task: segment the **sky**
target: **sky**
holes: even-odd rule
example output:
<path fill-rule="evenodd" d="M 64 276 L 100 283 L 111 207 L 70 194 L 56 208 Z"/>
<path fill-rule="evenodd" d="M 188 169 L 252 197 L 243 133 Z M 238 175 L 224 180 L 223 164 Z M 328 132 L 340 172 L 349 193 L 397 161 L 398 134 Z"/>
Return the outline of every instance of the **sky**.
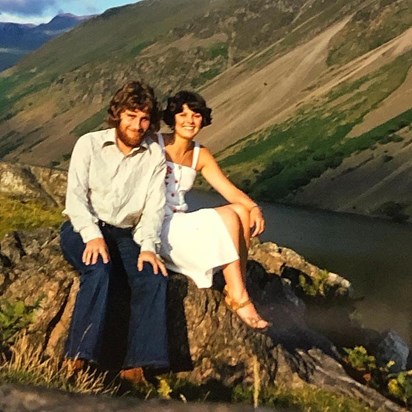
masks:
<path fill-rule="evenodd" d="M 132 0 L 0 0 L 0 22 L 30 23 L 34 24 L 47 23 L 56 15 L 62 13 L 70 13 L 80 16 L 94 14 L 100 14 L 109 8 L 116 7 L 137 2 Z"/>

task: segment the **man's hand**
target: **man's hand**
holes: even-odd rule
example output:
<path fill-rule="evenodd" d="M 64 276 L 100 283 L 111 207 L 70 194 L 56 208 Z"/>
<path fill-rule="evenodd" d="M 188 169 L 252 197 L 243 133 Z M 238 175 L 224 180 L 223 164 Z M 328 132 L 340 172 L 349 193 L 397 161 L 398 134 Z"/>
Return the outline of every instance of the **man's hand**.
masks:
<path fill-rule="evenodd" d="M 168 276 L 168 274 L 165 266 L 163 262 L 158 258 L 154 252 L 148 251 L 142 251 L 139 256 L 138 258 L 137 265 L 138 270 L 141 271 L 143 270 L 143 266 L 144 262 L 147 262 L 151 264 L 153 268 L 154 274 L 158 275 L 159 269 L 163 276 Z"/>
<path fill-rule="evenodd" d="M 96 264 L 99 255 L 101 256 L 104 263 L 108 263 L 110 261 L 110 257 L 109 253 L 108 248 L 104 239 L 102 238 L 96 238 L 87 242 L 85 249 L 82 256 L 82 260 L 85 265 Z"/>

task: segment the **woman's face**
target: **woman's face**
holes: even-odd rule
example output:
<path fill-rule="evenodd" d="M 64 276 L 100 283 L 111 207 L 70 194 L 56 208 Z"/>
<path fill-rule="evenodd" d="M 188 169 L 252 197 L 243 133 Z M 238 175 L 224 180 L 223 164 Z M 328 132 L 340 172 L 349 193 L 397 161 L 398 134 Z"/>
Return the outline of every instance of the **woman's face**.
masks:
<path fill-rule="evenodd" d="M 193 139 L 199 132 L 201 128 L 202 122 L 202 115 L 193 111 L 185 104 L 182 106 L 183 111 L 175 115 L 175 134 L 183 138 L 189 139 Z"/>

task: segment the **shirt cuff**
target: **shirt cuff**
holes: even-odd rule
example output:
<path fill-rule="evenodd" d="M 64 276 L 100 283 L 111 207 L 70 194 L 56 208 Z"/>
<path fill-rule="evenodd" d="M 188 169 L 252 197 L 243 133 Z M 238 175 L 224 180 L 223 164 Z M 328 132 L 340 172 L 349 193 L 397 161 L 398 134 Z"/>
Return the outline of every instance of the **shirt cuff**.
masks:
<path fill-rule="evenodd" d="M 141 251 L 147 251 L 152 252 L 156 254 L 158 253 L 160 245 L 155 243 L 153 240 L 148 239 L 141 241 Z"/>
<path fill-rule="evenodd" d="M 86 243 L 91 240 L 98 238 L 103 238 L 103 236 L 98 226 L 96 225 L 92 225 L 94 226 L 89 226 L 80 230 L 80 236 L 81 236 L 84 243 Z"/>

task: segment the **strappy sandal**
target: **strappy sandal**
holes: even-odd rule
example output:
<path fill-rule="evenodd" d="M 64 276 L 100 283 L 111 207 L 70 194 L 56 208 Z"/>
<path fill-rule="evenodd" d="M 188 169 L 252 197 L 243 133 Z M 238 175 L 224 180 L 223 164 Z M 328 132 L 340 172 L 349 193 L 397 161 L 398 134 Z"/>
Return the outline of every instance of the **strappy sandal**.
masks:
<path fill-rule="evenodd" d="M 265 320 L 261 316 L 257 314 L 257 316 L 253 317 L 245 316 L 241 316 L 238 312 L 238 310 L 247 306 L 247 305 L 254 304 L 250 298 L 242 302 L 238 302 L 231 298 L 229 294 L 226 285 L 223 290 L 224 301 L 228 309 L 233 313 L 247 326 L 251 329 L 261 332 L 266 332 L 271 325 L 268 321 L 267 325 L 263 327 L 258 327 L 259 322 Z"/>

